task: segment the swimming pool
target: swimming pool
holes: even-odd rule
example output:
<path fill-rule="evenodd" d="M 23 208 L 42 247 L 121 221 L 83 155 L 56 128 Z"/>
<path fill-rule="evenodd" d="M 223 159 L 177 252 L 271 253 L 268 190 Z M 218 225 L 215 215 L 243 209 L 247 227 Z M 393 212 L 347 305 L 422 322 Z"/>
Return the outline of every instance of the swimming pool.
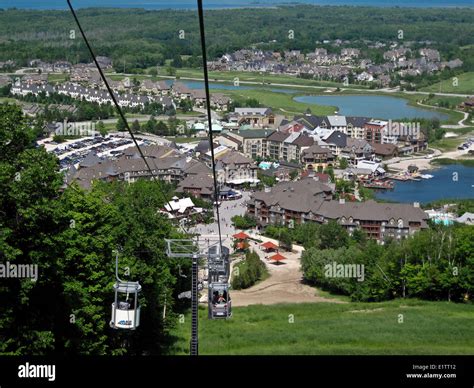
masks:
<path fill-rule="evenodd" d="M 271 168 L 273 163 L 271 162 L 266 162 L 262 161 L 259 165 L 258 167 L 261 169 L 266 170 Z"/>

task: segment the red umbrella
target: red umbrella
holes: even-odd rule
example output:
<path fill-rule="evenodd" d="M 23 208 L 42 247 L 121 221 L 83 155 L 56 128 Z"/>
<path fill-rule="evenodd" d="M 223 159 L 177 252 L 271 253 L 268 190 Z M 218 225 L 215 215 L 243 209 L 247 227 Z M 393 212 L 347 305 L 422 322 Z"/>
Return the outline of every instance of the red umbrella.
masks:
<path fill-rule="evenodd" d="M 279 253 L 277 253 L 269 258 L 271 259 L 269 260 L 273 260 L 279 262 L 283 260 L 286 260 L 286 257 L 285 257 Z"/>
<path fill-rule="evenodd" d="M 234 239 L 244 240 L 249 238 L 249 237 L 246 233 L 242 232 L 240 232 L 234 235 L 233 236 Z"/>
<path fill-rule="evenodd" d="M 277 249 L 278 247 L 277 245 L 269 241 L 267 242 L 266 242 L 260 245 L 267 250 L 273 249 Z"/>

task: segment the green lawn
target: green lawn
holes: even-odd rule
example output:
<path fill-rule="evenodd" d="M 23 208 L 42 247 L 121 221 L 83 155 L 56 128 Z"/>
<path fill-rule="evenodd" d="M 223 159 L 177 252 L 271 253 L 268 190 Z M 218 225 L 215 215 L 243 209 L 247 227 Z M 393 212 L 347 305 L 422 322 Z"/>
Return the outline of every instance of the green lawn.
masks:
<path fill-rule="evenodd" d="M 179 143 L 193 143 L 198 142 L 202 140 L 206 140 L 208 138 L 196 137 L 165 137 L 165 138 L 178 144 Z"/>
<path fill-rule="evenodd" d="M 467 167 L 474 167 L 474 159 L 458 159 L 442 158 L 438 158 L 434 160 L 433 159 L 432 164 L 437 165 L 445 165 L 458 164 L 463 165 Z"/>
<path fill-rule="evenodd" d="M 210 81 L 221 80 L 233 81 L 236 77 L 241 81 L 260 82 L 258 83 L 272 84 L 276 83 L 296 85 L 314 86 L 333 87 L 346 87 L 342 85 L 344 84 L 331 81 L 323 81 L 302 79 L 295 76 L 286 75 L 264 74 L 257 72 L 227 71 L 209 71 L 208 73 Z M 204 77 L 202 69 L 192 69 L 187 68 L 183 69 L 177 69 L 177 76 L 184 78 L 202 78 Z M 351 87 L 363 89 L 368 88 L 363 85 L 350 85 L 347 87 Z M 163 75 L 167 74 L 159 73 Z"/>
<path fill-rule="evenodd" d="M 474 132 L 474 127 L 465 127 L 467 128 L 451 129 L 446 129 L 447 132 L 455 132 L 459 136 L 451 138 L 445 138 L 430 143 L 429 146 L 432 148 L 440 149 L 442 151 L 453 151 L 468 138 L 473 136 Z"/>
<path fill-rule="evenodd" d="M 4 103 L 19 104 L 19 101 L 13 98 L 4 97 L 0 97 L 0 103 Z"/>
<path fill-rule="evenodd" d="M 292 116 L 294 114 L 299 114 L 304 113 L 307 108 L 309 107 L 314 115 L 329 115 L 334 114 L 336 107 L 300 103 L 293 100 L 296 95 L 302 95 L 305 93 L 300 93 L 292 94 L 275 92 L 261 89 L 254 89 L 250 90 L 246 89 L 236 90 L 221 90 L 213 89 L 212 93 L 224 93 L 234 99 L 243 100 L 241 99 L 253 98 L 257 99 L 261 105 L 270 107 L 275 111 L 280 110 L 276 113 Z"/>
<path fill-rule="evenodd" d="M 68 76 L 67 74 L 62 74 L 62 73 L 60 74 L 48 74 L 48 82 L 51 83 L 61 82 L 65 82 Z"/>
<path fill-rule="evenodd" d="M 453 79 L 449 79 L 439 82 L 428 87 L 422 88 L 421 91 L 432 92 L 452 93 L 467 94 L 474 94 L 474 72 L 467 72 L 458 76 L 458 85 L 457 87 L 453 85 Z"/>
<path fill-rule="evenodd" d="M 358 303 L 338 304 L 328 303 L 241 307 L 233 309 L 233 317 L 228 320 L 207 320 L 207 310 L 200 309 L 199 334 L 199 347 L 201 355 L 380 355 L 474 354 L 474 305 L 443 302 L 429 302 L 414 300 L 397 300 L 383 303 Z M 190 325 L 190 316 L 187 315 L 184 323 L 178 323 L 173 332 L 176 339 L 172 354 L 188 354 Z M 403 323 L 399 323 L 399 314 L 403 314 Z M 289 323 L 292 316 L 295 323 Z"/>

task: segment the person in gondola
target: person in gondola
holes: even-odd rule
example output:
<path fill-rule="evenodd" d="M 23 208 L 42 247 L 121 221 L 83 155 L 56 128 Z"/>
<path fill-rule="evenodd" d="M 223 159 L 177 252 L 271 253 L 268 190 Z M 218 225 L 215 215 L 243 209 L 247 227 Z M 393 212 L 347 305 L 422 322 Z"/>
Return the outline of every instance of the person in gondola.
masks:
<path fill-rule="evenodd" d="M 222 304 L 226 303 L 226 299 L 225 299 L 224 295 L 219 295 L 219 298 L 218 303 L 221 304 Z"/>
<path fill-rule="evenodd" d="M 219 300 L 219 296 L 218 291 L 214 291 L 213 296 L 212 302 L 213 304 L 217 304 Z"/>

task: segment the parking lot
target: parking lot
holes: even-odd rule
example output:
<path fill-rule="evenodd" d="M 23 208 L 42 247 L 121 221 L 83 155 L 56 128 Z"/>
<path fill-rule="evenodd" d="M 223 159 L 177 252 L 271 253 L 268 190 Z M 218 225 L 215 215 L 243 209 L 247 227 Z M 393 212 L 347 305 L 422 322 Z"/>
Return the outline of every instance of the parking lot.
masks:
<path fill-rule="evenodd" d="M 91 137 L 69 140 L 63 143 L 58 144 L 48 140 L 38 143 L 44 145 L 48 152 L 54 153 L 59 158 L 61 169 L 65 169 L 78 164 L 92 151 L 96 153 L 98 157 L 103 158 L 117 157 L 123 150 L 133 145 L 133 141 L 129 138 L 124 138 L 123 136 L 111 135 L 104 136 L 97 135 Z M 138 140 L 139 145 L 148 145 L 152 143 L 150 140 Z"/>

